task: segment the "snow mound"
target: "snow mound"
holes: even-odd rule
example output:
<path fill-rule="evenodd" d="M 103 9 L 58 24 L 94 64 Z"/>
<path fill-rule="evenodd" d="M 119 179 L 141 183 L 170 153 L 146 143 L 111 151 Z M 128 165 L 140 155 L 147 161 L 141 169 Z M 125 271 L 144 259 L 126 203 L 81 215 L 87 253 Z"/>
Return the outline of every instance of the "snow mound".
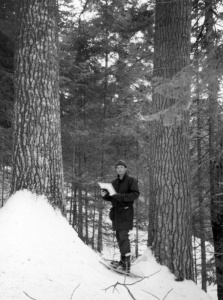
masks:
<path fill-rule="evenodd" d="M 163 300 L 166 294 L 166 300 L 208 300 L 212 299 L 191 281 L 176 282 L 173 276 L 167 268 L 158 264 L 149 249 L 145 249 L 143 256 L 138 259 L 132 269 L 140 274 L 149 277 L 142 280 L 140 279 L 126 278 L 107 269 L 100 263 L 101 257 L 87 246 L 78 238 L 77 234 L 58 210 L 53 209 L 44 196 L 38 196 L 26 190 L 18 192 L 11 196 L 4 207 L 0 211 L 0 238 L 1 242 L 0 253 L 0 300 L 26 300 L 30 299 L 41 300 L 118 300 L 124 300 L 131 299 L 128 288 L 137 300 L 149 300 L 155 297 Z M 113 287 L 117 283 L 116 289 Z M 126 286 L 123 284 L 131 284 Z"/>

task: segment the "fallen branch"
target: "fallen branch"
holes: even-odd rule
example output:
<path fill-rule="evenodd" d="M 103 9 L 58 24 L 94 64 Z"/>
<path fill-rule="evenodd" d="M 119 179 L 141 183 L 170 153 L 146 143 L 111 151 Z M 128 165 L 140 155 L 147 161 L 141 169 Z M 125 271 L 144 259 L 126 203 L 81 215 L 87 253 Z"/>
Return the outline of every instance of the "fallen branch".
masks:
<path fill-rule="evenodd" d="M 119 285 L 124 286 L 126 288 L 132 299 L 136 300 L 136 299 L 128 287 L 129 286 L 134 285 L 140 282 L 145 279 L 147 279 L 153 276 L 159 272 L 160 272 L 160 270 L 148 276 L 146 276 L 132 283 L 125 283 L 126 277 L 125 275 L 124 283 L 116 282 L 117 283 L 113 285 L 108 287 L 105 289 L 104 290 L 106 291 L 111 288 L 113 287 L 115 291 L 116 289 L 118 293 L 118 291 L 116 287 Z"/>
<path fill-rule="evenodd" d="M 161 299 L 151 293 L 144 290 L 143 291 L 148 294 L 152 295 L 154 297 L 159 300 L 165 300 L 168 295 L 173 289 L 173 288 L 169 291 L 168 291 L 164 297 L 164 298 Z"/>
<path fill-rule="evenodd" d="M 132 298 L 132 299 L 136 300 L 136 299 L 131 292 L 127 286 L 125 286 L 125 287 Z"/>
<path fill-rule="evenodd" d="M 37 300 L 34 298 L 30 297 L 27 293 L 23 291 L 24 294 L 28 297 L 33 300 Z"/>
<path fill-rule="evenodd" d="M 72 293 L 72 294 L 70 298 L 70 300 L 72 300 L 72 298 L 74 294 L 74 293 L 76 290 L 80 285 L 80 284 L 76 286 Z"/>
<path fill-rule="evenodd" d="M 70 299 L 71 300 L 72 300 L 72 298 L 74 293 L 80 285 L 81 284 L 77 285 L 73 291 L 71 296 Z M 33 300 L 37 300 L 34 298 L 30 297 L 27 293 L 23 291 L 24 294 L 28 297 Z"/>
<path fill-rule="evenodd" d="M 171 290 L 167 292 L 167 293 L 163 299 L 164 300 L 167 296 L 173 289 L 173 287 Z"/>
<path fill-rule="evenodd" d="M 159 300 L 161 299 L 151 293 L 144 290 L 143 289 L 144 292 L 151 295 L 155 298 Z"/>
<path fill-rule="evenodd" d="M 136 299 L 131 292 L 127 286 L 126 285 L 128 284 L 123 283 L 125 284 L 121 283 L 117 282 L 117 283 L 103 290 L 105 290 L 105 291 L 112 287 L 114 288 L 114 291 L 116 289 L 119 294 L 119 292 L 116 288 L 118 285 L 124 286 L 125 287 L 132 298 L 132 299 L 136 300 Z"/>

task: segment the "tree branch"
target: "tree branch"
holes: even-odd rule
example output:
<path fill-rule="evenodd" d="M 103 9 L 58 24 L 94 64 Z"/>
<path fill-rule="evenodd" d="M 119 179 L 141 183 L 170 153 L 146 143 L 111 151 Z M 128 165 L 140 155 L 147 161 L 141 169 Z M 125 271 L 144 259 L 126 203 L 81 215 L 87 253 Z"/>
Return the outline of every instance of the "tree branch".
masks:
<path fill-rule="evenodd" d="M 81 284 L 78 284 L 73 291 L 71 295 L 70 300 L 72 300 L 72 298 L 74 294 L 74 293 L 80 285 Z"/>
<path fill-rule="evenodd" d="M 28 297 L 33 300 L 37 300 L 34 298 L 30 297 L 27 293 L 23 291 L 24 294 Z"/>
<path fill-rule="evenodd" d="M 142 278 L 141 279 L 136 281 L 133 283 L 128 283 L 130 284 L 125 283 L 126 276 L 125 275 L 124 283 L 116 282 L 116 284 L 110 286 L 105 289 L 104 290 L 106 291 L 111 288 L 112 288 L 112 287 L 118 291 L 116 288 L 118 285 L 124 286 L 126 288 L 132 299 L 136 300 L 136 299 L 127 286 L 135 285 L 136 284 L 140 282 L 145 279 L 147 279 L 153 276 L 159 272 L 160 272 L 160 270 L 148 276 L 146 276 Z"/>
<path fill-rule="evenodd" d="M 172 288 L 171 290 L 167 292 L 167 293 L 163 299 L 163 300 L 166 299 L 167 295 L 174 289 Z"/>
<path fill-rule="evenodd" d="M 148 291 L 143 290 L 144 292 L 151 295 L 155 298 L 159 300 L 161 299 L 151 293 L 147 292 Z"/>
<path fill-rule="evenodd" d="M 173 288 L 167 292 L 163 299 L 161 299 L 151 293 L 147 292 L 148 291 L 143 290 L 144 292 L 151 295 L 157 299 L 160 300 L 165 300 L 168 295 L 173 289 Z"/>

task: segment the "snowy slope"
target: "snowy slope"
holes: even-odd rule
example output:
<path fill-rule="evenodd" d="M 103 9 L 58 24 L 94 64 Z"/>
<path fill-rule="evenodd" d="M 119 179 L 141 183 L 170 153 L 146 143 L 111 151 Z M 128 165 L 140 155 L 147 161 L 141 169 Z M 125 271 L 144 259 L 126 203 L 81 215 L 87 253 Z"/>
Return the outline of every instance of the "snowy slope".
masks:
<path fill-rule="evenodd" d="M 132 268 L 135 272 L 148 277 L 142 280 L 122 276 L 108 270 L 99 262 L 101 258 L 80 240 L 75 232 L 64 217 L 62 217 L 59 211 L 55 211 L 43 196 L 39 197 L 25 190 L 18 192 L 9 199 L 6 204 L 0 211 L 0 300 L 26 300 L 30 299 L 41 300 L 118 300 L 125 300 L 129 299 L 144 300 L 164 299 L 169 300 L 208 300 L 212 299 L 191 281 L 176 282 L 173 276 L 165 266 L 161 266 L 156 262 L 149 249 L 145 249 L 144 253 Z M 111 287 L 117 283 L 116 289 Z"/>

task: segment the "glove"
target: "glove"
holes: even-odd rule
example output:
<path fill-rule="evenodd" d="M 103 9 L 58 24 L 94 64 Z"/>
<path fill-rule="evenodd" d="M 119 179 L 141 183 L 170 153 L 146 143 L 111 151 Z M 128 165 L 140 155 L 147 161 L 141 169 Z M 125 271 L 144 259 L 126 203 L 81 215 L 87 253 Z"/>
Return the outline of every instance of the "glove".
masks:
<path fill-rule="evenodd" d="M 101 189 L 101 195 L 102 197 L 106 197 L 109 196 L 109 193 L 107 189 Z"/>

